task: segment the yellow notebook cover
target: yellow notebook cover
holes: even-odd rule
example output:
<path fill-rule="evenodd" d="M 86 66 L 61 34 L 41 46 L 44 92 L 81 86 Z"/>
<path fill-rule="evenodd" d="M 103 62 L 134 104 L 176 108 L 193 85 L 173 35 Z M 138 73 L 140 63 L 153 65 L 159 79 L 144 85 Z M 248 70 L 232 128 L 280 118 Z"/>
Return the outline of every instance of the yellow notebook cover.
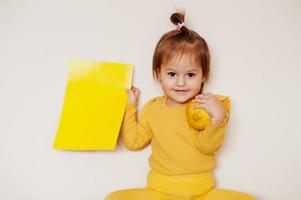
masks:
<path fill-rule="evenodd" d="M 68 74 L 68 79 L 63 107 L 60 121 L 53 147 L 54 149 L 71 150 L 114 150 L 116 146 L 118 136 L 126 106 L 128 96 L 124 89 L 131 89 L 133 65 L 129 64 L 91 61 L 77 60 L 73 60 L 69 63 Z"/>

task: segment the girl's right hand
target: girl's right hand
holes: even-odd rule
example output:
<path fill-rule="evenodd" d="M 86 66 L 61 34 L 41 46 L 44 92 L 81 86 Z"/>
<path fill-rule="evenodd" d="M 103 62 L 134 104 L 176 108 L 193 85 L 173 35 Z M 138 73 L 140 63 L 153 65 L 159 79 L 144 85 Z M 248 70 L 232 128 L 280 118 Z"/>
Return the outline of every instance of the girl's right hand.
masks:
<path fill-rule="evenodd" d="M 128 94 L 128 104 L 131 104 L 137 101 L 138 101 L 140 94 L 140 89 L 133 86 L 131 89 L 126 89 L 126 91 Z"/>

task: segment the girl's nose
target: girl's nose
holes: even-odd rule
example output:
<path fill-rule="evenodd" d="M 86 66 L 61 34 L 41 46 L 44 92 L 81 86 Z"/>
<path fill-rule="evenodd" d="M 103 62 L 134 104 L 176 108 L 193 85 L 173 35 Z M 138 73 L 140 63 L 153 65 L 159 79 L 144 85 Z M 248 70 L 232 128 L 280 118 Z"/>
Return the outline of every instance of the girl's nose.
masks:
<path fill-rule="evenodd" d="M 179 78 L 177 80 L 177 85 L 180 86 L 184 86 L 185 84 L 185 78 L 181 76 L 179 76 Z"/>

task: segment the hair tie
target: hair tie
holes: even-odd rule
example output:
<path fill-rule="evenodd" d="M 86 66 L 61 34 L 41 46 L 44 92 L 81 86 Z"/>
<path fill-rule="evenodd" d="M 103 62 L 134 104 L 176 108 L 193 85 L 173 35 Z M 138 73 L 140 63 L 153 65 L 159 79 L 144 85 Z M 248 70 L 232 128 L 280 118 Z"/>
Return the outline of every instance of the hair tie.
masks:
<path fill-rule="evenodd" d="M 180 23 L 177 24 L 177 29 L 175 30 L 180 31 L 183 26 L 184 26 L 184 22 Z"/>

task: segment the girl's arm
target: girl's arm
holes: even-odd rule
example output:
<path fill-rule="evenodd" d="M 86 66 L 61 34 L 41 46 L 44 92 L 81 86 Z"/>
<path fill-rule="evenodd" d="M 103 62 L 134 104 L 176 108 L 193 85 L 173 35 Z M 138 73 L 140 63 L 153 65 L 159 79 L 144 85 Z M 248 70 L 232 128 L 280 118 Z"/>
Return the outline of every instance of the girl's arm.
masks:
<path fill-rule="evenodd" d="M 230 102 L 229 97 L 223 97 L 219 99 L 223 104 L 225 107 L 226 115 L 223 121 L 220 123 L 216 125 L 211 122 L 209 122 L 203 131 L 199 131 L 196 137 L 196 145 L 200 150 L 202 152 L 206 154 L 212 155 L 216 153 L 220 148 L 222 145 L 224 141 L 224 135 L 227 123 L 228 123 L 229 118 Z"/>
<path fill-rule="evenodd" d="M 152 136 L 152 132 L 149 126 L 147 117 L 148 115 L 148 110 L 151 104 L 152 100 L 147 103 L 143 108 L 139 114 L 139 123 L 137 120 L 137 101 L 139 94 L 135 95 L 136 98 L 131 99 L 132 97 L 131 93 L 133 90 L 137 90 L 137 88 L 135 88 L 130 91 L 129 92 L 129 102 L 127 105 L 126 111 L 123 120 L 120 132 L 124 145 L 130 150 L 138 150 L 142 149 L 148 145 L 151 140 Z"/>

